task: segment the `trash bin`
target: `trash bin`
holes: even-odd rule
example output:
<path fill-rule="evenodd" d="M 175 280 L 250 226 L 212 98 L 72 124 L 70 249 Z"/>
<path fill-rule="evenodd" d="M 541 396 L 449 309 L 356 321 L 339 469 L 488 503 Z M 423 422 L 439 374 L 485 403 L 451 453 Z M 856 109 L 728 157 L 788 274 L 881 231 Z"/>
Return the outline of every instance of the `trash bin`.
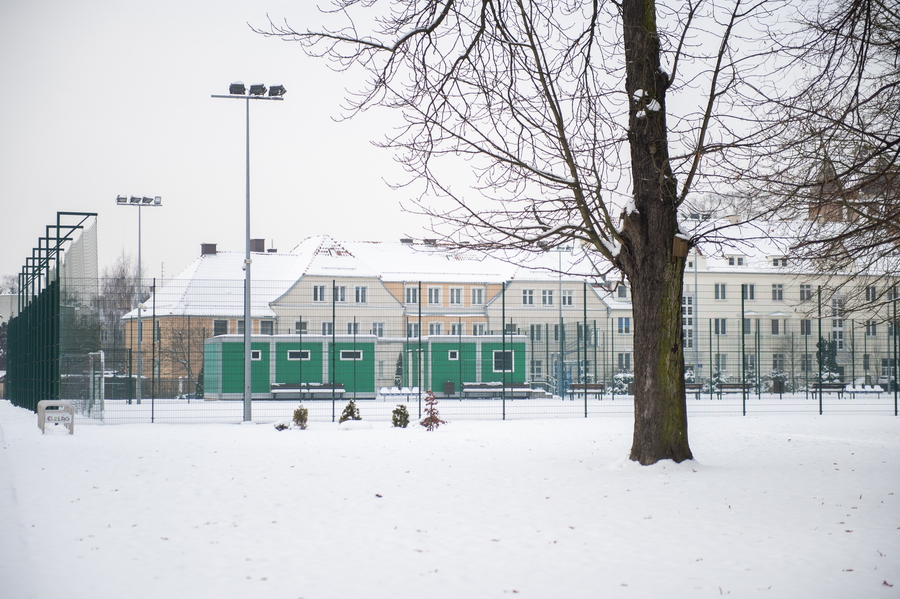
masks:
<path fill-rule="evenodd" d="M 455 395 L 455 383 L 447 381 L 443 385 L 443 392 L 445 396 L 449 397 Z"/>

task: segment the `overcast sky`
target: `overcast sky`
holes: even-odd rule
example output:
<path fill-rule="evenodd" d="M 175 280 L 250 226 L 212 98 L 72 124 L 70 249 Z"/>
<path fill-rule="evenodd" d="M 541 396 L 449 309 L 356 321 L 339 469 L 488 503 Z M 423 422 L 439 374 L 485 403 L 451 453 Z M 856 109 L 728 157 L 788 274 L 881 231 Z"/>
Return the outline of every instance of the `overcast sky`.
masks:
<path fill-rule="evenodd" d="M 158 0 L 136 3 L 113 0 L 5 0 L 0 3 L 0 72 L 5 89 L 0 99 L 0 274 L 17 274 L 58 211 L 98 212 L 100 269 L 124 253 L 137 255 L 137 208 L 115 206 L 116 195 L 163 196 L 162 208 L 142 209 L 143 262 L 146 275 L 174 277 L 199 254 L 201 242 L 217 243 L 220 250 L 244 250 L 245 156 L 245 102 L 210 98 L 211 94 L 226 94 L 230 81 L 285 85 L 285 102 L 250 102 L 252 236 L 288 252 L 307 236 L 328 233 L 339 239 L 394 240 L 406 235 L 422 236 L 426 224 L 419 217 L 401 212 L 399 206 L 413 192 L 391 190 L 383 180 L 397 182 L 405 176 L 390 152 L 370 145 L 389 131 L 392 115 L 382 112 L 339 123 L 341 100 L 361 82 L 352 75 L 332 73 L 324 61 L 307 58 L 298 45 L 253 34 L 246 23 L 265 26 L 267 13 L 300 29 L 321 23 L 313 1 L 263 0 Z"/>

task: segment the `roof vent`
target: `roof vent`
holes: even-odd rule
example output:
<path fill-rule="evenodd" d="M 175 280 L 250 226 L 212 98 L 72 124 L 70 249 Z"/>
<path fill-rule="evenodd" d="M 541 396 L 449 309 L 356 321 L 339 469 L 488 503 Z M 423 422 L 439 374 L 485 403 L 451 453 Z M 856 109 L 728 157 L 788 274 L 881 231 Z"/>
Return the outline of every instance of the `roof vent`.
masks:
<path fill-rule="evenodd" d="M 265 253 L 265 239 L 250 239 L 250 251 L 254 252 Z"/>
<path fill-rule="evenodd" d="M 277 248 L 270 248 L 266 250 L 269 253 L 277 253 Z"/>
<path fill-rule="evenodd" d="M 211 243 L 201 243 L 201 255 L 215 255 L 217 252 L 217 244 Z"/>
<path fill-rule="evenodd" d="M 413 239 L 409 238 L 401 238 L 400 241 L 401 244 L 411 244 L 413 243 Z"/>
<path fill-rule="evenodd" d="M 426 245 L 433 245 L 431 246 L 437 245 L 437 240 L 435 239 L 425 239 L 423 240 Z"/>

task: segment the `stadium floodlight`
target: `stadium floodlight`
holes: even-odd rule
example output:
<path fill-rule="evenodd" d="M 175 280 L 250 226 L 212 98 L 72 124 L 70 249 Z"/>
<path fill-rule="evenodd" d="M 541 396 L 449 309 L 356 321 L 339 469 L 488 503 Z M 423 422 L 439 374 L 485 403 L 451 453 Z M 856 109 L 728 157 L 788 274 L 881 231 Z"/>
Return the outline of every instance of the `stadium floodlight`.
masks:
<path fill-rule="evenodd" d="M 282 85 L 276 85 L 269 88 L 269 97 L 278 97 L 283 96 L 286 92 L 286 88 Z"/>
<path fill-rule="evenodd" d="M 117 196 L 117 205 L 124 205 L 128 203 L 128 199 L 127 196 Z"/>
<path fill-rule="evenodd" d="M 135 205 L 139 205 L 141 202 L 141 197 L 131 196 L 130 199 L 130 204 Z"/>
<path fill-rule="evenodd" d="M 267 89 L 265 85 L 261 84 L 251 85 L 249 90 L 249 94 L 255 96 L 260 96 L 265 95 Z"/>
<path fill-rule="evenodd" d="M 149 205 L 153 203 L 153 198 L 149 197 L 143 197 L 142 200 L 142 204 L 145 205 Z"/>
<path fill-rule="evenodd" d="M 230 85 L 229 90 L 229 94 L 240 95 L 245 95 L 246 91 L 245 85 L 241 82 L 235 82 Z"/>

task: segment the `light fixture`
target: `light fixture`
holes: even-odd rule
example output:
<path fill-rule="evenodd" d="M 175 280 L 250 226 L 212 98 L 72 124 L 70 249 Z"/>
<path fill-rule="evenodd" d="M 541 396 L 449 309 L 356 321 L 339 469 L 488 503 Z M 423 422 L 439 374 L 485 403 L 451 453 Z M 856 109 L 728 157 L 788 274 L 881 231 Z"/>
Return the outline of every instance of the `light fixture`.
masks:
<path fill-rule="evenodd" d="M 282 85 L 274 85 L 269 90 L 269 97 L 278 97 L 283 96 L 286 92 L 286 88 Z"/>
<path fill-rule="evenodd" d="M 131 196 L 130 199 L 130 204 L 137 205 L 141 204 L 141 197 Z"/>
<path fill-rule="evenodd" d="M 242 82 L 235 82 L 230 85 L 229 90 L 230 94 L 238 95 L 242 95 L 246 93 L 246 88 Z"/>
<path fill-rule="evenodd" d="M 117 196 L 117 205 L 122 205 L 127 204 L 128 200 L 127 196 Z"/>
<path fill-rule="evenodd" d="M 148 205 L 153 203 L 153 198 L 149 197 L 143 197 L 142 200 L 142 204 L 144 205 Z"/>
<path fill-rule="evenodd" d="M 158 206 L 162 205 L 161 204 L 161 196 L 155 196 L 154 198 L 153 205 Z"/>
<path fill-rule="evenodd" d="M 249 90 L 249 94 L 255 96 L 260 96 L 265 95 L 267 89 L 265 85 L 261 84 L 251 85 Z"/>

